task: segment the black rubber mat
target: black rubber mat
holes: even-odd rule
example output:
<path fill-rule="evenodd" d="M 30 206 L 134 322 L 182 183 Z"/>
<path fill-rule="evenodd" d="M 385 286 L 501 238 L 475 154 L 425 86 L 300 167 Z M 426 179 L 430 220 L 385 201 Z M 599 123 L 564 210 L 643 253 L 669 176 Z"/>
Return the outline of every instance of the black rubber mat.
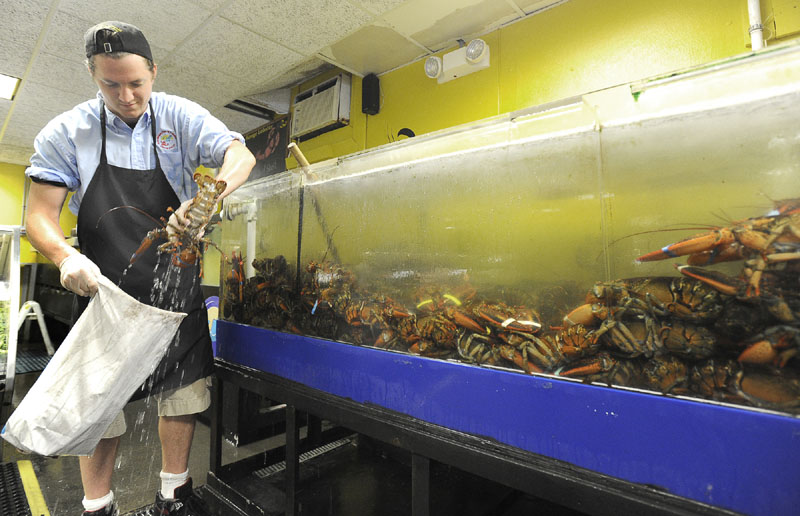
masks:
<path fill-rule="evenodd" d="M 0 466 L 0 513 L 4 516 L 32 516 L 23 487 L 18 468 L 16 463 L 2 463 Z"/>
<path fill-rule="evenodd" d="M 20 350 L 17 355 L 15 370 L 17 374 L 22 374 L 34 372 L 43 371 L 49 362 L 51 357 L 44 352 L 38 352 L 26 350 Z"/>

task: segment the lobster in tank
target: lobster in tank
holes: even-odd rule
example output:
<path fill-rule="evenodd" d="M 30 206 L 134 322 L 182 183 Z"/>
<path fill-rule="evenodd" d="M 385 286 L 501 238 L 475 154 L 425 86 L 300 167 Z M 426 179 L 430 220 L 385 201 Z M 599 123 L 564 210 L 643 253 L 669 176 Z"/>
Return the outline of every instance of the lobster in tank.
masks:
<path fill-rule="evenodd" d="M 788 263 L 800 261 L 800 199 L 789 199 L 776 202 L 773 210 L 766 215 L 735 222 L 729 227 L 717 228 L 705 233 L 691 237 L 638 257 L 637 262 L 656 261 L 688 255 L 687 263 L 690 267 L 681 269 L 682 274 L 699 279 L 718 289 L 721 293 L 750 297 L 760 295 L 762 277 L 766 271 Z M 741 278 L 729 281 L 721 280 L 719 276 L 704 275 L 696 266 L 700 266 L 735 260 L 745 260 Z"/>
<path fill-rule="evenodd" d="M 788 199 L 775 202 L 774 209 L 765 215 L 739 221 L 727 227 L 714 229 L 706 233 L 685 239 L 639 257 L 638 262 L 659 260 L 688 255 L 687 264 L 676 267 L 683 276 L 701 281 L 723 294 L 735 299 L 729 306 L 745 305 L 754 313 L 764 313 L 763 321 L 757 321 L 766 329 L 746 344 L 747 348 L 739 357 L 739 361 L 762 364 L 773 363 L 782 367 L 800 351 L 800 199 Z M 744 264 L 739 275 L 734 277 L 702 267 L 720 262 L 742 260 Z"/>

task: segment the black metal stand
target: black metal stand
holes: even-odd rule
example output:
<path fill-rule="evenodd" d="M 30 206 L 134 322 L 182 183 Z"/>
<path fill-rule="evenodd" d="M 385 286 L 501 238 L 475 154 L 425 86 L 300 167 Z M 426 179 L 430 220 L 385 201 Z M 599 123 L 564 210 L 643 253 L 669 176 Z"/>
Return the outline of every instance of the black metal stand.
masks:
<path fill-rule="evenodd" d="M 329 421 L 368 437 L 411 452 L 412 462 L 412 512 L 414 516 L 427 516 L 430 512 L 430 476 L 431 460 L 446 464 L 542 499 L 588 514 L 604 515 L 645 514 L 661 515 L 734 514 L 722 509 L 670 494 L 653 487 L 631 483 L 476 436 L 455 431 L 379 407 L 366 405 L 342 398 L 254 369 L 217 359 L 214 402 L 211 432 L 211 469 L 207 485 L 235 506 L 237 512 L 254 516 L 265 514 L 228 485 L 225 478 L 234 469 L 233 465 L 222 466 L 220 458 L 222 387 L 227 383 L 258 393 L 270 399 L 286 403 L 286 515 L 297 515 L 296 495 L 299 478 L 299 453 L 311 446 L 309 437 L 300 442 L 297 412 L 301 411 Z"/>

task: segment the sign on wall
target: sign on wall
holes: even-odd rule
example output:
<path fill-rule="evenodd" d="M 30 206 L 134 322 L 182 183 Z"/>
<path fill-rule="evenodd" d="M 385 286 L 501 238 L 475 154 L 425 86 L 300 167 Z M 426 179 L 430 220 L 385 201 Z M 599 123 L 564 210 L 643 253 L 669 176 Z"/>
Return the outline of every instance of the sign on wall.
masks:
<path fill-rule="evenodd" d="M 285 161 L 287 156 L 288 134 L 289 116 L 283 116 L 248 133 L 244 134 L 246 145 L 254 155 L 256 159 L 256 164 L 249 177 L 248 181 L 253 181 L 271 175 L 285 171 L 286 167 Z"/>

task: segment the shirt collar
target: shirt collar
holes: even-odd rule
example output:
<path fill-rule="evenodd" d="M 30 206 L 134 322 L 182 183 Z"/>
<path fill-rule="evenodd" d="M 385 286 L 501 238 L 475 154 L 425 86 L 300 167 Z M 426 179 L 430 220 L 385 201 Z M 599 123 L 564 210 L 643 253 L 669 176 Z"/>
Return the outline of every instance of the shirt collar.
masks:
<path fill-rule="evenodd" d="M 113 127 L 118 128 L 127 128 L 132 130 L 124 121 L 115 114 L 109 110 L 105 104 L 105 100 L 101 91 L 98 90 L 96 98 L 103 103 L 106 114 L 107 123 Z M 144 127 L 149 127 L 151 115 L 149 104 L 148 107 L 145 111 L 142 116 Z"/>

